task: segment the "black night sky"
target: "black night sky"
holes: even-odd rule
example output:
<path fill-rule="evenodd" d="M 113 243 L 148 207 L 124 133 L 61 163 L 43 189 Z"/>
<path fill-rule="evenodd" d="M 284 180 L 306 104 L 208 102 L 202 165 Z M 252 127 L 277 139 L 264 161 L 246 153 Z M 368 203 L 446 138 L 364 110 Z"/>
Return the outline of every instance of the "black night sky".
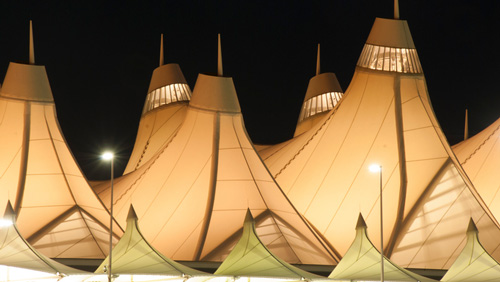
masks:
<path fill-rule="evenodd" d="M 296 1 L 292 0 L 244 1 L 87 1 L 6 1 L 0 1 L 0 76 L 2 81 L 10 61 L 27 62 L 29 21 L 33 19 L 36 63 L 46 66 L 58 112 L 58 118 L 67 141 L 88 179 L 106 178 L 109 172 L 98 156 L 105 149 L 110 148 L 118 152 L 117 172 L 122 172 L 133 146 L 143 105 L 152 71 L 158 66 L 160 33 L 165 35 L 165 63 L 179 63 L 189 84 L 193 89 L 198 73 L 215 73 L 217 65 L 217 33 L 221 33 L 224 68 L 224 75 L 233 77 L 248 131 L 254 143 L 276 143 L 291 138 L 309 79 L 315 74 L 317 42 L 321 44 L 321 72 L 335 72 L 344 90 L 348 87 L 358 58 L 375 17 L 393 18 L 393 0 L 346 0 Z M 500 0 L 439 0 L 400 0 L 400 18 L 407 20 L 423 67 L 435 113 L 450 143 L 455 144 L 463 138 L 464 112 L 468 107 L 471 136 L 483 129 L 500 117 L 500 62 L 498 40 L 500 25 Z"/>

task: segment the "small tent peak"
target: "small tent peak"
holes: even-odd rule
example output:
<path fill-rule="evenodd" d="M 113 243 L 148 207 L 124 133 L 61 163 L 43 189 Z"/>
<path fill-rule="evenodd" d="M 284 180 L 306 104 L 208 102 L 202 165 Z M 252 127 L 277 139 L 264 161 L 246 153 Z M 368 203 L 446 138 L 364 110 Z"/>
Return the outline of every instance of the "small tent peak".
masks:
<path fill-rule="evenodd" d="M 3 218 L 4 220 L 8 220 L 14 223 L 16 219 L 16 215 L 10 201 L 10 199 L 7 203 Z"/>
<path fill-rule="evenodd" d="M 467 233 L 472 233 L 470 232 L 477 233 L 478 233 L 478 231 L 477 227 L 472 218 L 470 218 L 469 224 L 467 229 Z"/>
<path fill-rule="evenodd" d="M 359 213 L 358 219 L 356 225 L 356 229 L 360 229 L 361 228 L 366 229 L 367 227 L 366 223 L 361 213 Z"/>
<path fill-rule="evenodd" d="M 29 64 L 34 65 L 35 63 L 34 47 L 33 32 L 32 22 L 30 19 L 30 23 L 29 40 Z"/>
<path fill-rule="evenodd" d="M 221 36 L 219 32 L 218 37 L 218 63 L 217 76 L 223 76 L 222 56 L 221 45 Z"/>
<path fill-rule="evenodd" d="M 161 35 L 160 48 L 160 52 L 159 65 L 160 67 L 164 65 L 164 51 L 163 36 L 163 32 Z"/>
<path fill-rule="evenodd" d="M 132 204 L 131 203 L 127 217 L 127 221 L 132 221 L 130 220 L 137 221 L 138 219 L 138 217 Z"/>
<path fill-rule="evenodd" d="M 316 75 L 319 75 L 320 73 L 320 45 L 318 42 L 317 57 L 316 71 Z"/>
<path fill-rule="evenodd" d="M 245 215 L 244 225 L 245 227 L 250 224 L 250 225 L 254 225 L 255 222 L 250 210 L 251 209 L 247 209 L 246 216 Z"/>

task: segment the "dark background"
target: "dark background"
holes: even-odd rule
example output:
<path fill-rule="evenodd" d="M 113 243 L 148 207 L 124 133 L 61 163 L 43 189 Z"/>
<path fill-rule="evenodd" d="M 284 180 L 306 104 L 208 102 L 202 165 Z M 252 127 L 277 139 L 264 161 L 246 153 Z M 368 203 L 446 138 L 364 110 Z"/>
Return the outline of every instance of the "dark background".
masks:
<path fill-rule="evenodd" d="M 198 72 L 216 72 L 217 62 L 217 33 L 222 33 L 224 75 L 233 77 L 249 134 L 255 143 L 276 143 L 291 138 L 309 79 L 315 74 L 317 43 L 321 43 L 321 72 L 335 72 L 344 90 L 350 82 L 357 60 L 375 17 L 393 18 L 393 1 L 365 0 L 295 1 L 291 0 L 243 1 L 100 1 L 4 1 L 0 3 L 0 81 L 2 81 L 10 61 L 27 62 L 29 21 L 33 19 L 36 63 L 46 65 L 62 130 L 78 162 L 89 179 L 100 179 L 108 177 L 109 169 L 98 157 L 104 149 L 112 149 L 119 154 L 116 171 L 121 174 L 132 150 L 144 101 L 153 69 L 158 66 L 160 33 L 165 33 L 165 63 L 178 62 L 189 84 L 193 88 Z M 429 91 L 436 115 L 450 143 L 455 144 L 463 138 L 464 110 L 469 108 L 469 127 L 472 136 L 500 117 L 499 54 L 500 0 L 441 0 L 437 1 L 419 0 L 406 1 L 400 0 L 400 18 L 408 21 L 426 77 Z"/>

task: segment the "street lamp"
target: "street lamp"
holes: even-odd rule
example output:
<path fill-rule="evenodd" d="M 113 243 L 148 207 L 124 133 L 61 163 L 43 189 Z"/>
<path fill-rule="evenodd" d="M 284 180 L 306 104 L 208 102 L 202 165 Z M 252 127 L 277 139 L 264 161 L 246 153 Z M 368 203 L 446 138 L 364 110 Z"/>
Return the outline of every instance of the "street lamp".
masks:
<path fill-rule="evenodd" d="M 383 198 L 382 200 L 383 193 L 382 172 L 382 166 L 378 164 L 374 164 L 370 165 L 369 170 L 374 173 L 378 172 L 379 174 L 380 202 L 380 242 L 381 264 L 381 282 L 384 282 L 384 259 L 383 238 Z"/>
<path fill-rule="evenodd" d="M 103 160 L 110 161 L 111 171 L 111 180 L 110 213 L 110 225 L 109 246 L 109 250 L 108 273 L 108 282 L 112 282 L 112 248 L 113 230 L 112 226 L 113 226 L 113 192 L 114 170 L 114 154 L 111 152 L 106 152 L 101 155 Z"/>

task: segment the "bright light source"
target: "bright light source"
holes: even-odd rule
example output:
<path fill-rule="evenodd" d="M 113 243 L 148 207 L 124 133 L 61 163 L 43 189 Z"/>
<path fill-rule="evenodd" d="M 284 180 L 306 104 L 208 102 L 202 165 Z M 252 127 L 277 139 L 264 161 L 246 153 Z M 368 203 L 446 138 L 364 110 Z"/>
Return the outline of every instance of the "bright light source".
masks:
<path fill-rule="evenodd" d="M 374 173 L 379 172 L 381 171 L 382 167 L 378 164 L 373 164 L 369 166 L 369 171 Z"/>
<path fill-rule="evenodd" d="M 10 220 L 6 219 L 0 219 L 0 227 L 7 227 L 12 225 L 14 223 Z"/>
<path fill-rule="evenodd" d="M 102 159 L 106 160 L 110 160 L 114 158 L 114 154 L 110 152 L 107 152 L 103 153 L 101 157 L 102 157 Z"/>

